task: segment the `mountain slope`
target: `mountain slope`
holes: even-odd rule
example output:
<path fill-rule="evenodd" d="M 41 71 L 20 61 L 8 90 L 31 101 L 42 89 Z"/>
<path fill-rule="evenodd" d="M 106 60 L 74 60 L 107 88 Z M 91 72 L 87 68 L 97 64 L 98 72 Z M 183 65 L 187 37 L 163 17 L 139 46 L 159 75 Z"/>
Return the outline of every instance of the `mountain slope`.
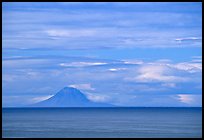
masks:
<path fill-rule="evenodd" d="M 35 104 L 31 105 L 31 107 L 114 107 L 114 105 L 103 103 L 98 103 L 91 101 L 82 93 L 77 89 L 75 88 L 70 87 L 66 87 L 57 92 L 57 94 L 53 96 L 48 99 Z"/>

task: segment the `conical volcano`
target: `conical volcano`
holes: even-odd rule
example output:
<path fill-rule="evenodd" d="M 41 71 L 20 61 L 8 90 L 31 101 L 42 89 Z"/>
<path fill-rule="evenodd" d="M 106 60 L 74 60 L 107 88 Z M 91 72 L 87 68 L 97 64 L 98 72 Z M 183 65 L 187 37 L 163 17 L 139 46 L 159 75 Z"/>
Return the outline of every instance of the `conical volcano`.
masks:
<path fill-rule="evenodd" d="M 65 87 L 62 89 L 53 96 L 48 99 L 32 105 L 32 107 L 113 107 L 113 105 L 104 103 L 100 103 L 94 102 L 88 99 L 82 92 L 75 88 L 71 87 Z"/>

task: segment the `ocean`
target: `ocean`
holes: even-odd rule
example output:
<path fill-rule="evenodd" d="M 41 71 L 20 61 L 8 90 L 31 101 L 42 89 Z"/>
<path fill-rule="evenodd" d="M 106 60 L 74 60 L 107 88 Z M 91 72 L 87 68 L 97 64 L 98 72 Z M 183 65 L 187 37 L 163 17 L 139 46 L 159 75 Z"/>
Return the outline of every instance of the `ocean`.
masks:
<path fill-rule="evenodd" d="M 168 108 L 164 107 L 153 107 L 119 108 L 114 108 L 2 108 L 2 138 L 17 138 L 21 137 L 26 138 L 103 138 L 170 138 L 202 138 L 202 108 L 197 107 L 191 108 L 172 107 Z"/>

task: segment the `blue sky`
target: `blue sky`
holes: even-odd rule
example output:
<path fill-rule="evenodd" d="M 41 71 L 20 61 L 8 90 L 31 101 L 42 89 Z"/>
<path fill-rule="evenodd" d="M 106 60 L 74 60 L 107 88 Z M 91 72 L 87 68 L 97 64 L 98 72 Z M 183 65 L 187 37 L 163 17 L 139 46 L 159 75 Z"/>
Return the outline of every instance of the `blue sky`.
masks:
<path fill-rule="evenodd" d="M 68 86 L 76 87 L 86 94 L 89 99 L 94 101 L 111 103 L 116 105 L 129 106 L 202 106 L 202 16 L 202 2 L 134 2 L 136 3 L 128 2 L 61 2 L 57 3 L 51 2 L 31 2 L 27 3 L 3 2 L 2 40 L 3 44 L 2 48 L 3 54 L 2 84 L 3 88 L 3 106 L 20 106 L 37 102 L 48 98 L 52 96 L 63 87 Z"/>

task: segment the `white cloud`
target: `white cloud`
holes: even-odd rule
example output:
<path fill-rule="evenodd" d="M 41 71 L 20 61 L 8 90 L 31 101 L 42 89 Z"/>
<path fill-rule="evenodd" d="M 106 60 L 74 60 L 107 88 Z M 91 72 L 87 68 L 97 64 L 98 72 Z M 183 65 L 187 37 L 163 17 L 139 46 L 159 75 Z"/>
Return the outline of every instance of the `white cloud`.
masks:
<path fill-rule="evenodd" d="M 193 79 L 188 76 L 178 76 L 178 72 L 182 72 L 183 71 L 191 73 L 195 73 L 202 72 L 202 63 L 194 62 L 189 62 L 173 63 L 172 64 L 170 60 L 163 59 L 165 60 L 160 60 L 153 62 L 143 63 L 142 65 L 135 69 L 135 74 L 136 72 L 137 76 L 123 78 L 128 81 L 143 82 L 147 83 L 152 82 L 163 82 L 161 86 L 166 87 L 174 88 L 177 85 L 174 83 L 181 82 L 187 82 Z"/>
<path fill-rule="evenodd" d="M 107 70 L 110 70 L 108 71 L 114 72 L 124 70 L 126 70 L 126 68 L 111 68 Z"/>
<path fill-rule="evenodd" d="M 193 73 L 202 71 L 202 63 L 195 63 L 185 62 L 181 62 L 183 63 L 172 64 L 169 66 L 175 68 L 179 70 L 182 70 L 190 72 L 188 73 Z"/>
<path fill-rule="evenodd" d="M 48 99 L 54 95 L 47 95 L 45 96 L 35 97 L 30 100 L 32 101 L 30 102 L 35 103 Z"/>
<path fill-rule="evenodd" d="M 199 37 L 187 37 L 185 38 L 176 38 L 175 41 L 177 41 L 181 43 L 183 41 L 201 41 L 203 39 Z"/>
<path fill-rule="evenodd" d="M 71 33 L 63 30 L 49 30 L 45 32 L 50 36 L 64 37 L 72 36 L 71 35 Z"/>
<path fill-rule="evenodd" d="M 168 82 L 166 83 L 171 82 L 183 82 L 188 80 L 187 78 L 183 77 L 176 76 L 168 74 L 171 73 L 168 71 L 170 71 L 167 66 L 163 65 L 154 64 L 150 64 L 148 65 L 143 66 L 138 69 L 138 76 L 131 78 L 133 77 L 125 79 L 127 80 L 141 82 Z"/>
<path fill-rule="evenodd" d="M 188 104 L 191 104 L 196 100 L 194 99 L 196 95 L 180 94 L 176 95 L 178 96 L 178 100 L 181 102 Z"/>
<path fill-rule="evenodd" d="M 145 63 L 141 60 L 124 60 L 124 64 L 142 64 Z"/>
<path fill-rule="evenodd" d="M 49 36 L 54 37 L 85 37 L 94 36 L 96 34 L 96 30 L 92 29 L 78 29 L 76 30 L 77 29 L 73 30 L 75 29 L 65 30 L 59 29 L 61 30 L 57 29 L 59 30 L 55 29 L 51 29 L 53 30 L 47 30 L 43 32 L 47 33 Z"/>
<path fill-rule="evenodd" d="M 104 65 L 108 64 L 104 62 L 72 62 L 70 63 L 61 63 L 58 65 L 65 67 L 79 67 L 92 66 Z"/>
<path fill-rule="evenodd" d="M 110 98 L 110 97 L 106 95 L 98 95 L 91 93 L 86 93 L 88 99 L 89 99 L 95 102 L 105 102 L 111 99 Z"/>
<path fill-rule="evenodd" d="M 91 87 L 91 84 L 71 84 L 73 85 L 69 85 L 69 87 L 78 88 L 76 89 L 85 90 L 95 90 L 95 88 Z"/>

